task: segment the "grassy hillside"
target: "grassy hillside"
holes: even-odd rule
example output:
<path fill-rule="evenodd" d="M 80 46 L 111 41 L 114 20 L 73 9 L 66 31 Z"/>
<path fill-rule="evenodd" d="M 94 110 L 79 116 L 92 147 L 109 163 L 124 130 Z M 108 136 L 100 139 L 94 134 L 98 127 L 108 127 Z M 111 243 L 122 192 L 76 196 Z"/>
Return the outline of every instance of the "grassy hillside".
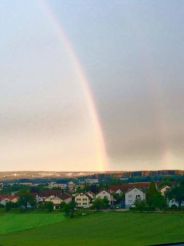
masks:
<path fill-rule="evenodd" d="M 51 224 L 63 221 L 65 219 L 63 215 L 61 214 L 36 214 L 38 213 L 22 214 L 18 213 L 16 214 L 10 213 L 8 214 L 0 214 L 0 235 L 3 234 L 8 234 L 6 233 L 21 231 L 38 227 L 45 225 Z"/>
<path fill-rule="evenodd" d="M 107 213 L 95 214 L 84 217 L 72 219 L 67 219 L 64 221 L 54 224 L 16 233 L 10 233 L 0 236 L 0 246 L 18 246 L 22 245 L 27 246 L 51 246 L 55 245 L 59 246 L 63 245 L 64 246 L 72 245 L 79 246 L 97 246 L 106 246 L 111 245 L 115 246 L 124 245 L 148 245 L 158 243 L 184 241 L 184 214 L 152 214 L 130 213 L 117 213 Z"/>

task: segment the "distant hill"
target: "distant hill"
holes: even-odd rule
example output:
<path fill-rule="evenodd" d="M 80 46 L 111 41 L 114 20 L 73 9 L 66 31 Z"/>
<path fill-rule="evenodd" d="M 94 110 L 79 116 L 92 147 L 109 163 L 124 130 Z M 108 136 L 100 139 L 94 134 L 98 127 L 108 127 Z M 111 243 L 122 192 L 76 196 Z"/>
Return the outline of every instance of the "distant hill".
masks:
<path fill-rule="evenodd" d="M 82 171 L 78 172 L 66 172 L 46 171 L 16 171 L 4 172 L 0 172 L 0 180 L 6 180 L 27 179 L 35 179 L 54 178 L 71 178 L 84 177 L 91 176 L 96 175 L 94 176 L 102 175 L 106 176 L 111 175 L 115 177 L 128 177 L 139 177 L 168 176 L 183 176 L 184 174 L 184 170 L 166 170 L 148 171 L 144 170 L 142 171 L 116 171 L 96 172 L 91 172 L 93 171 L 85 172 Z"/>

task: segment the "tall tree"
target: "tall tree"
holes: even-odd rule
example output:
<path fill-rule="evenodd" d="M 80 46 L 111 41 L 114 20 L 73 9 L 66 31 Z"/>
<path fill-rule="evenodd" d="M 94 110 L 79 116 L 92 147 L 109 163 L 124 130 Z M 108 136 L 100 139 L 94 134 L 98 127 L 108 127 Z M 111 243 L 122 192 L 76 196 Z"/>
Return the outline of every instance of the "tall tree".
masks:
<path fill-rule="evenodd" d="M 18 202 L 19 206 L 25 209 L 29 208 L 27 207 L 35 208 L 36 206 L 36 200 L 32 193 L 30 191 L 26 190 L 23 190 L 19 192 L 19 198 Z"/>
<path fill-rule="evenodd" d="M 146 200 L 148 204 L 148 206 L 152 209 L 164 209 L 167 205 L 166 200 L 161 194 L 158 190 L 155 183 L 153 181 L 150 185 L 146 195 Z"/>
<path fill-rule="evenodd" d="M 171 189 L 168 193 L 168 198 L 171 199 L 175 199 L 176 201 L 176 203 L 177 201 L 180 208 L 181 206 L 181 205 L 184 200 L 184 182 L 182 182 L 178 184 Z"/>

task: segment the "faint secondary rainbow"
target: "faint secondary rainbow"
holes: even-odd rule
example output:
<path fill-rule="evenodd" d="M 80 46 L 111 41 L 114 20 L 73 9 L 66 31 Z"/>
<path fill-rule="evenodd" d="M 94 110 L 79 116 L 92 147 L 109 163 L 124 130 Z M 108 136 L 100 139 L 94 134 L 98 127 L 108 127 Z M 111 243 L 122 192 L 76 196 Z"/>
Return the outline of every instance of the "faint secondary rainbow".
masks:
<path fill-rule="evenodd" d="M 73 66 L 79 79 L 81 88 L 82 88 L 89 113 L 93 127 L 94 132 L 95 136 L 95 142 L 96 146 L 95 146 L 97 158 L 98 171 L 103 171 L 107 169 L 108 162 L 108 158 L 105 143 L 101 125 L 95 104 L 93 94 L 90 88 L 89 82 L 84 72 L 70 41 L 67 36 L 60 22 L 54 13 L 46 0 L 38 0 L 39 3 L 41 8 L 44 13 L 48 18 L 52 24 L 57 34 L 58 38 L 64 45 L 66 49 L 71 60 Z"/>

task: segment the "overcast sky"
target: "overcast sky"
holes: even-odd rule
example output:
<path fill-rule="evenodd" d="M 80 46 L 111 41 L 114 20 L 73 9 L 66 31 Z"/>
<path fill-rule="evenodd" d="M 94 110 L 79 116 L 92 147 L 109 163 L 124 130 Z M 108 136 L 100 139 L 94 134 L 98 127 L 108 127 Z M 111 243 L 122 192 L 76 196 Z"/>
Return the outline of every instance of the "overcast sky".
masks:
<path fill-rule="evenodd" d="M 100 0 L 64 0 L 40 1 L 36 0 L 28 1 L 20 0 L 10 1 L 0 0 L 0 28 L 1 32 L 0 45 L 0 170 L 103 170 L 98 166 L 103 164 L 103 169 L 114 170 L 169 169 L 184 169 L 184 80 L 184 0 L 164 0 L 160 1 L 150 0 L 114 1 Z M 80 77 L 67 49 L 66 41 L 57 34 L 56 27 L 61 28 L 65 33 L 79 63 L 87 78 L 98 116 L 107 154 L 108 163 L 99 164 L 95 133 L 84 92 L 81 86 Z M 50 17 L 44 6 L 49 9 Z"/>

